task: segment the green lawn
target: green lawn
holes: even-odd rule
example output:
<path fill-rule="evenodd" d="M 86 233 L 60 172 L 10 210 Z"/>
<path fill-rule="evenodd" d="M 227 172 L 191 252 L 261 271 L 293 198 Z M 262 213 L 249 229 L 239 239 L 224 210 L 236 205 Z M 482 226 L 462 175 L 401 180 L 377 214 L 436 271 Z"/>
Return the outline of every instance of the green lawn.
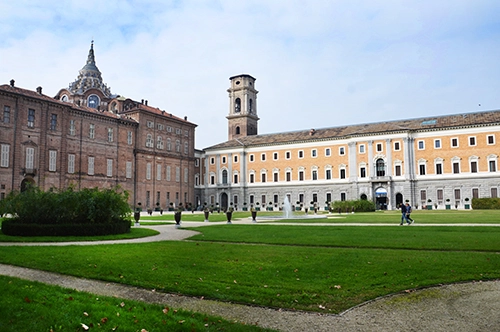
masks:
<path fill-rule="evenodd" d="M 131 228 L 130 233 L 115 235 L 111 235 L 88 237 L 79 236 L 65 237 L 45 236 L 33 237 L 11 236 L 7 236 L 0 232 L 0 242 L 56 242 L 79 241 L 102 241 L 107 240 L 128 239 L 139 238 L 151 236 L 159 234 L 159 232 L 151 229 L 143 228 Z"/>
<path fill-rule="evenodd" d="M 1 247 L 0 262 L 83 277 L 127 284 L 162 291 L 220 300 L 272 307 L 338 313 L 365 301 L 396 292 L 442 284 L 476 280 L 500 279 L 500 226 L 432 226 L 437 223 L 481 223 L 492 224 L 500 220 L 499 211 L 419 211 L 412 214 L 418 223 L 428 223 L 429 227 L 399 226 L 399 213 L 392 211 L 343 215 L 343 222 L 368 223 L 394 223 L 396 226 L 338 226 L 338 219 L 329 219 L 330 225 L 280 225 L 271 223 L 242 225 L 236 220 L 233 225 L 222 224 L 192 228 L 202 233 L 193 237 L 188 241 L 174 241 L 153 243 L 86 246 L 48 247 Z M 186 213 L 183 220 L 203 221 L 203 215 Z M 166 215 L 152 218 L 154 223 L 161 222 Z M 225 220 L 223 215 L 215 214 L 213 219 Z M 249 213 L 239 213 L 238 217 L 247 218 Z M 4 294 L 5 283 L 1 283 L 0 289 Z M 16 294 L 9 296 L 9 301 L 13 301 Z"/>
<path fill-rule="evenodd" d="M 2 292 L 0 299 L 0 331 L 85 331 L 85 326 L 90 331 L 96 330 L 107 331 L 139 331 L 143 329 L 150 332 L 159 331 L 266 331 L 257 327 L 227 321 L 221 318 L 194 313 L 158 305 L 147 304 L 140 302 L 101 296 L 86 293 L 19 279 L 0 276 L 0 288 Z"/>

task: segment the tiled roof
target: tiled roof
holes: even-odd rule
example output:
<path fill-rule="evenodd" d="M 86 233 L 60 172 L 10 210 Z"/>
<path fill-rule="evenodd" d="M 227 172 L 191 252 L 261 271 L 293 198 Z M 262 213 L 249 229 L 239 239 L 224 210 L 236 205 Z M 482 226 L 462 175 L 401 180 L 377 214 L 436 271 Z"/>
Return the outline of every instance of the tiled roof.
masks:
<path fill-rule="evenodd" d="M 69 107 L 74 110 L 90 113 L 117 119 L 122 117 L 118 114 L 110 112 L 84 106 L 79 106 L 75 104 L 70 103 L 61 101 L 49 96 L 39 93 L 35 91 L 25 89 L 5 84 L 6 85 L 0 85 L 0 91 L 3 91 L 13 93 L 27 97 L 29 97 Z M 135 122 L 134 120 L 128 119 L 124 119 L 131 121 Z"/>
<path fill-rule="evenodd" d="M 231 148 L 245 146 L 257 146 L 281 144 L 288 144 L 308 141 L 334 139 L 343 139 L 358 136 L 375 135 L 411 131 L 428 131 L 448 128 L 467 127 L 471 126 L 500 124 L 500 110 L 470 113 L 402 120 L 335 127 L 269 134 L 249 136 L 239 138 L 224 142 L 204 149 L 209 150 Z"/>

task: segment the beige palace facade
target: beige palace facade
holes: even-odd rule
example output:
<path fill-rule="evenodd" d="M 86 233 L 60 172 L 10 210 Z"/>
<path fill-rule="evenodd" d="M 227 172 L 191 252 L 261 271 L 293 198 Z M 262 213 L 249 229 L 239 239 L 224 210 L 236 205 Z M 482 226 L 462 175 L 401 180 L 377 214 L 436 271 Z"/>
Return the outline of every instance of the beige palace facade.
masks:
<path fill-rule="evenodd" d="M 489 111 L 364 124 L 258 135 L 257 91 L 254 77 L 245 74 L 230 77 L 228 127 L 228 141 L 196 151 L 195 186 L 197 201 L 211 205 L 218 203 L 223 208 L 232 203 L 239 209 L 258 203 L 262 207 L 279 209 L 287 196 L 291 203 L 307 206 L 313 201 L 320 207 L 331 201 L 362 199 L 373 200 L 379 209 L 396 209 L 399 203 L 409 200 L 413 206 L 421 207 L 429 205 L 433 208 L 444 209 L 446 205 L 456 208 L 464 208 L 473 197 L 497 197 L 500 184 L 500 173 L 498 169 L 498 156 L 500 149 L 500 111 Z"/>

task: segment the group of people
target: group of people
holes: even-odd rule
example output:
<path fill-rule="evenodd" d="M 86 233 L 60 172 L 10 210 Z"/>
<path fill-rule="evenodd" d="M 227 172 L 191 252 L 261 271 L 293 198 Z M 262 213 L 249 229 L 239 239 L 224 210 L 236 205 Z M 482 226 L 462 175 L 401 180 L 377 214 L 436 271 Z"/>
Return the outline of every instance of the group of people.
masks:
<path fill-rule="evenodd" d="M 412 207 L 411 207 L 407 201 L 406 204 L 401 204 L 401 211 L 402 215 L 401 217 L 401 221 L 400 225 L 403 225 L 405 221 L 409 225 L 415 221 L 411 218 Z"/>

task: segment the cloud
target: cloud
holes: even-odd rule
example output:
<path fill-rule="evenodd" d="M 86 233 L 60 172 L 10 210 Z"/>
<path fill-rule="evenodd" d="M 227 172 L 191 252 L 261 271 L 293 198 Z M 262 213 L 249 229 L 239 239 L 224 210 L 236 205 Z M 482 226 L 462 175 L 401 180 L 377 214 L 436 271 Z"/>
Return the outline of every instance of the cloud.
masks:
<path fill-rule="evenodd" d="M 65 2 L 45 2 L 34 5 L 31 0 L 0 3 L 0 83 L 6 83 L 13 77 L 19 86 L 34 89 L 41 84 L 45 93 L 52 95 L 75 79 L 86 59 L 91 39 L 95 40 L 96 62 L 112 92 L 138 100 L 145 99 L 151 104 L 197 123 L 197 149 L 227 140 L 228 89 L 230 76 L 246 73 L 257 78 L 259 123 L 259 133 L 265 133 L 473 111 L 482 103 L 482 109 L 499 108 L 498 78 L 499 25 L 495 16 L 500 6 L 498 2 L 458 0 L 452 3 L 441 1 L 297 1 L 231 0 L 181 1 L 74 1 Z"/>

